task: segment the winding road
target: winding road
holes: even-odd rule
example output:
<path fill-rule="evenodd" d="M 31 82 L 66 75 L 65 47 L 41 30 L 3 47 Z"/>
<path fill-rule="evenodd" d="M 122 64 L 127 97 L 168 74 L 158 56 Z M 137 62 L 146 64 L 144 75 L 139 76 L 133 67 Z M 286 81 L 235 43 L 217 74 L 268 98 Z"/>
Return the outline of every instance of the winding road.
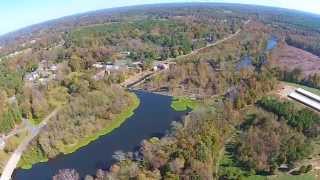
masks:
<path fill-rule="evenodd" d="M 4 169 L 0 178 L 0 180 L 10 180 L 13 173 L 18 164 L 21 157 L 23 153 L 27 148 L 30 143 L 38 134 L 45 125 L 46 127 L 47 122 L 54 116 L 58 113 L 59 109 L 60 108 L 57 108 L 52 112 L 38 125 L 27 125 L 27 128 L 30 134 L 26 137 L 18 147 L 13 153 L 7 163 Z"/>

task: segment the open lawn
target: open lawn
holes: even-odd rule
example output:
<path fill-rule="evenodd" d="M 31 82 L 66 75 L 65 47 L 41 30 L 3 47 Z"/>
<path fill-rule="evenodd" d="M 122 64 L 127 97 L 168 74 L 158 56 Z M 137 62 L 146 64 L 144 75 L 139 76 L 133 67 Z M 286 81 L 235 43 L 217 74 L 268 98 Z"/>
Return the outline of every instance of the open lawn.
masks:
<path fill-rule="evenodd" d="M 171 106 L 175 111 L 185 111 L 189 109 L 187 108 L 194 109 L 198 106 L 198 102 L 195 100 L 189 99 L 191 98 L 181 97 L 174 97 L 172 101 Z"/>

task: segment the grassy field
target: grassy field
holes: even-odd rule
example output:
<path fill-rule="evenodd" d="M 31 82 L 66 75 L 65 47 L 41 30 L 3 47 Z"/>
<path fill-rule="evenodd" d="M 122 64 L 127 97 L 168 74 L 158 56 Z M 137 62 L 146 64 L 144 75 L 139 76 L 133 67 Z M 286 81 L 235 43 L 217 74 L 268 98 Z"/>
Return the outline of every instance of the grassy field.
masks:
<path fill-rule="evenodd" d="M 190 109 L 194 109 L 198 106 L 198 102 L 195 100 L 189 99 L 191 98 L 179 97 L 174 97 L 171 104 L 171 108 L 172 108 L 176 111 L 186 111 L 189 107 Z"/>
<path fill-rule="evenodd" d="M 294 83 L 284 82 L 282 82 L 289 86 L 292 86 L 297 88 L 301 88 L 311 92 L 315 94 L 320 96 L 320 89 L 313 88 L 306 86 Z"/>
<path fill-rule="evenodd" d="M 69 154 L 74 152 L 80 148 L 85 146 L 89 144 L 91 142 L 97 139 L 101 136 L 105 135 L 111 132 L 117 128 L 123 123 L 130 117 L 134 114 L 134 110 L 139 106 L 140 102 L 139 98 L 134 94 L 131 94 L 133 102 L 133 104 L 124 111 L 117 116 L 109 125 L 97 133 L 82 139 L 78 139 L 80 140 L 75 144 L 67 146 L 60 147 L 60 152 L 64 154 Z M 40 162 L 44 162 L 48 161 L 48 159 L 43 153 L 40 148 L 34 147 L 31 151 L 31 153 L 27 155 L 23 155 L 22 159 L 20 160 L 19 165 L 22 169 L 28 169 L 32 168 L 32 165 L 37 163 Z"/>

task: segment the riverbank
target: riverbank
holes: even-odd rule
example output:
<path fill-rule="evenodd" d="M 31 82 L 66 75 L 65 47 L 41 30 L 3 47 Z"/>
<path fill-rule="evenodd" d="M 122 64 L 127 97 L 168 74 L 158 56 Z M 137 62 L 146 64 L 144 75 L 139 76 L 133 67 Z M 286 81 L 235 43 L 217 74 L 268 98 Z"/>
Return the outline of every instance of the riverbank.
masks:
<path fill-rule="evenodd" d="M 174 111 L 170 106 L 172 101 L 172 97 L 165 96 L 143 91 L 136 91 L 135 93 L 140 101 L 139 107 L 134 111 L 134 115 L 125 121 L 121 126 L 110 133 L 97 139 L 86 146 L 72 153 L 66 155 L 62 154 L 44 163 L 38 163 L 33 165 L 32 169 L 25 170 L 20 168 L 15 171 L 13 178 L 15 180 L 36 179 L 47 180 L 51 180 L 54 175 L 61 169 L 74 169 L 78 171 L 81 178 L 83 178 L 89 174 L 94 175 L 98 169 L 107 169 L 118 161 L 114 157 L 115 153 L 120 151 L 125 152 L 132 152 L 136 151 L 142 140 L 151 138 L 152 137 L 156 137 L 161 138 L 171 127 L 173 121 L 180 122 L 182 119 L 189 111 L 181 112 Z"/>
<path fill-rule="evenodd" d="M 109 125 L 110 126 L 106 127 L 100 131 L 98 133 L 91 136 L 89 136 L 82 140 L 78 143 L 74 145 L 68 146 L 66 146 L 60 151 L 64 154 L 69 154 L 74 152 L 80 148 L 85 146 L 89 144 L 91 142 L 97 139 L 101 136 L 105 135 L 111 132 L 117 128 L 130 117 L 134 114 L 134 110 L 139 107 L 140 102 L 139 98 L 133 93 L 130 94 L 133 104 L 130 106 L 124 111 L 118 115 L 116 117 Z"/>
<path fill-rule="evenodd" d="M 60 150 L 61 154 L 70 154 L 87 145 L 91 142 L 94 141 L 100 137 L 109 133 L 116 129 L 130 117 L 134 114 L 134 110 L 138 108 L 140 104 L 140 101 L 136 94 L 132 93 L 130 93 L 130 94 L 132 101 L 132 105 L 128 106 L 128 108 L 121 113 L 117 115 L 114 119 L 108 126 L 103 129 L 102 129 L 95 134 L 88 136 L 87 137 L 80 140 L 75 144 L 67 146 L 62 146 Z M 19 166 L 23 169 L 31 169 L 33 164 L 35 164 L 41 162 L 45 162 L 49 160 L 43 153 L 40 148 L 35 148 L 33 152 L 35 153 L 30 157 L 25 158 L 24 156 L 23 161 L 20 161 Z"/>
<path fill-rule="evenodd" d="M 172 108 L 176 111 L 185 111 L 189 109 L 189 108 L 193 110 L 194 109 L 198 106 L 198 102 L 195 100 L 185 97 L 173 97 L 171 105 L 171 109 Z"/>

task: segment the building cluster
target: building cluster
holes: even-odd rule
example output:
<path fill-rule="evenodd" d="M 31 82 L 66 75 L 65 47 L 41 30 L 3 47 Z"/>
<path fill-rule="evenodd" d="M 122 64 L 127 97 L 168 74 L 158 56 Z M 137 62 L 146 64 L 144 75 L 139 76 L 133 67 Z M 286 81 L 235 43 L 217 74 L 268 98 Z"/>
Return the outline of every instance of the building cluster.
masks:
<path fill-rule="evenodd" d="M 56 77 L 57 67 L 58 66 L 54 64 L 50 65 L 49 66 L 48 61 L 41 61 L 38 68 L 32 72 L 29 73 L 25 75 L 24 79 L 27 81 L 35 83 L 38 83 L 45 84 L 50 81 L 55 79 Z"/>
<path fill-rule="evenodd" d="M 128 69 L 128 66 L 123 63 L 118 63 L 106 62 L 108 63 L 102 62 L 98 62 L 94 64 L 91 66 L 97 70 L 97 72 L 94 76 L 93 79 L 98 80 L 102 79 L 104 76 L 109 75 L 114 72 L 117 72 L 122 71 Z"/>

